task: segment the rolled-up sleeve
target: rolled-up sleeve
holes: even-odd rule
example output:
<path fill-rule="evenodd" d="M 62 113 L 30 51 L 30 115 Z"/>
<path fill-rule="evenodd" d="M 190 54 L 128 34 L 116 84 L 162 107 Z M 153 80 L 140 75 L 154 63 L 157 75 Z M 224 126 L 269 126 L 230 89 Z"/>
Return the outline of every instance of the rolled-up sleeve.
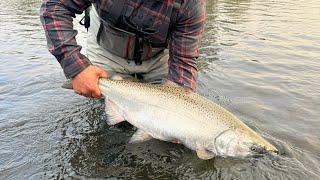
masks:
<path fill-rule="evenodd" d="M 50 52 L 54 55 L 62 67 L 67 78 L 72 78 L 78 74 L 88 66 L 90 65 L 90 61 L 87 57 L 80 53 L 81 47 L 77 43 L 75 37 L 77 35 L 77 31 L 73 29 L 73 19 L 75 16 L 75 14 L 79 14 L 89 7 L 92 2 L 88 0 L 44 0 L 41 7 L 40 12 L 40 19 L 46 34 L 48 48 Z"/>
<path fill-rule="evenodd" d="M 170 53 L 169 62 L 169 72 L 168 79 L 182 86 L 195 90 L 196 86 L 197 66 L 196 60 L 199 55 L 200 42 L 201 36 L 204 30 L 205 21 L 206 17 L 205 6 L 205 0 L 191 0 L 189 1 L 184 1 L 180 10 L 177 17 L 177 21 L 171 34 L 171 39 L 169 49 Z"/>

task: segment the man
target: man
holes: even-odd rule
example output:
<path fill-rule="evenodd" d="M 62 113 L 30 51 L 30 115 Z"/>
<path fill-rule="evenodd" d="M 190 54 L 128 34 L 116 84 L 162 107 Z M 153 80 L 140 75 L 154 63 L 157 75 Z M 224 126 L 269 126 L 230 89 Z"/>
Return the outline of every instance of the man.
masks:
<path fill-rule="evenodd" d="M 183 87 L 195 90 L 197 69 L 196 60 L 199 54 L 200 38 L 203 32 L 205 17 L 205 4 L 204 0 L 44 0 L 41 9 L 40 15 L 47 39 L 49 51 L 54 55 L 62 67 L 67 78 L 72 80 L 72 85 L 75 92 L 86 97 L 100 98 L 101 94 L 98 85 L 98 79 L 116 74 L 120 75 L 125 78 L 133 77 L 143 82 L 149 82 L 154 83 L 168 80 L 177 84 Z M 80 53 L 81 48 L 76 42 L 75 37 L 77 33 L 73 28 L 72 18 L 86 10 L 91 5 L 93 5 L 90 15 L 91 20 L 88 37 L 87 57 Z"/>

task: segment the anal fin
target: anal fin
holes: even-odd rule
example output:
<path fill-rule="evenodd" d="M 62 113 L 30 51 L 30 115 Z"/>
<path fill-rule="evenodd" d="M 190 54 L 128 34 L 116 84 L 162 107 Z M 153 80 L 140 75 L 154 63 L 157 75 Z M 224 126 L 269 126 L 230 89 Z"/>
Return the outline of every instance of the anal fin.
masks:
<path fill-rule="evenodd" d="M 138 143 L 142 142 L 147 141 L 153 138 L 153 137 L 143 130 L 142 129 L 138 129 L 133 135 L 130 140 L 129 143 Z"/>

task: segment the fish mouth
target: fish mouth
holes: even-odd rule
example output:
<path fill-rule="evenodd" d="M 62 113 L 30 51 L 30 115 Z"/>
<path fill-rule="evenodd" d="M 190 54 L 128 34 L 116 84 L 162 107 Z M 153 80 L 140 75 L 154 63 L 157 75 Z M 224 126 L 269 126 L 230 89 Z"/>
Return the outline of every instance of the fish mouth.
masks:
<path fill-rule="evenodd" d="M 250 148 L 251 154 L 248 156 L 256 158 L 261 157 L 268 153 L 268 151 L 266 150 L 267 149 L 259 145 L 254 144 L 254 146 L 253 144 Z"/>
<path fill-rule="evenodd" d="M 275 148 L 269 148 L 258 145 L 255 144 L 250 147 L 250 149 L 252 153 L 250 156 L 251 157 L 257 158 L 265 156 L 269 156 L 278 155 L 279 153 L 279 151 Z"/>

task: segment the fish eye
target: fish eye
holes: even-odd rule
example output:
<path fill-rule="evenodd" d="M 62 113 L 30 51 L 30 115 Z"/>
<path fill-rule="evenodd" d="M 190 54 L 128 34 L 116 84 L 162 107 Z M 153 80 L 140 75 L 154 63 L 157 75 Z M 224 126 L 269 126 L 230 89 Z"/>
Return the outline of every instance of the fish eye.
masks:
<path fill-rule="evenodd" d="M 261 154 L 265 154 L 266 152 L 265 148 L 262 147 L 258 145 L 254 145 L 250 147 L 250 150 L 257 153 Z"/>

